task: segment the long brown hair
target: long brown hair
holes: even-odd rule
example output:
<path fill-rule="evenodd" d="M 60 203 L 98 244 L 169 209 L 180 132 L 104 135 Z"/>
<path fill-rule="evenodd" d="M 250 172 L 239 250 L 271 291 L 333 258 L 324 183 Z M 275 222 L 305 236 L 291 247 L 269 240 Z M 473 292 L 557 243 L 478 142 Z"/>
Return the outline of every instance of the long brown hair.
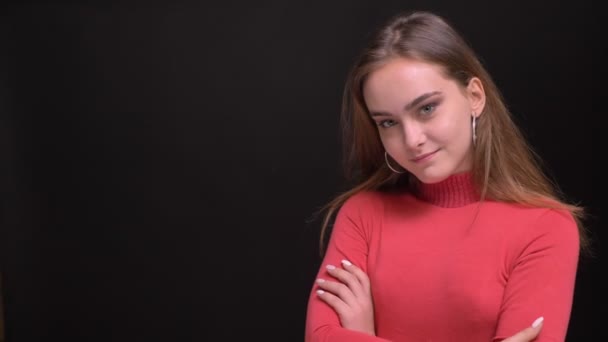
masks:
<path fill-rule="evenodd" d="M 322 224 L 320 240 L 321 251 L 323 255 L 325 237 L 332 217 L 348 198 L 362 191 L 373 190 L 396 190 L 411 191 L 410 173 L 396 174 L 387 168 L 384 158 L 384 151 L 376 126 L 371 119 L 364 101 L 362 87 L 369 74 L 392 59 L 402 57 L 420 60 L 441 66 L 447 77 L 466 87 L 472 77 L 481 79 L 486 95 L 486 101 L 483 114 L 478 117 L 476 146 L 474 150 L 472 175 L 474 183 L 480 191 L 481 198 L 533 206 L 569 210 L 579 226 L 581 250 L 586 250 L 589 242 L 582 222 L 583 208 L 561 200 L 562 194 L 557 185 L 543 172 L 541 160 L 532 149 L 514 122 L 501 93 L 473 51 L 458 32 L 444 18 L 429 12 L 417 11 L 398 15 L 387 22 L 373 37 L 369 45 L 356 60 L 347 77 L 343 95 L 341 119 L 343 132 L 344 164 L 347 179 L 355 182 L 354 187 L 336 197 L 320 210 L 326 212 Z"/>

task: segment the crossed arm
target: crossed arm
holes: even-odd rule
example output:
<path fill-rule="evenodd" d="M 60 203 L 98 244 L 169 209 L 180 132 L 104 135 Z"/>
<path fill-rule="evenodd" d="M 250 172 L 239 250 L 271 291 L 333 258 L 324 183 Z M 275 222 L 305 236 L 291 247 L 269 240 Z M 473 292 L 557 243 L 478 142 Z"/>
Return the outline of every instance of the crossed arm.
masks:
<path fill-rule="evenodd" d="M 539 217 L 531 236 L 522 236 L 521 242 L 514 250 L 513 260 L 494 337 L 491 342 L 564 341 L 569 319 L 578 255 L 578 233 L 571 217 L 555 211 L 548 211 Z M 373 300 L 366 268 L 370 233 L 367 229 L 365 219 L 357 216 L 358 211 L 347 207 L 345 211 L 339 213 L 317 281 L 310 295 L 306 326 L 306 341 L 389 341 L 375 335 Z M 531 318 L 530 311 L 542 313 L 547 320 Z"/>

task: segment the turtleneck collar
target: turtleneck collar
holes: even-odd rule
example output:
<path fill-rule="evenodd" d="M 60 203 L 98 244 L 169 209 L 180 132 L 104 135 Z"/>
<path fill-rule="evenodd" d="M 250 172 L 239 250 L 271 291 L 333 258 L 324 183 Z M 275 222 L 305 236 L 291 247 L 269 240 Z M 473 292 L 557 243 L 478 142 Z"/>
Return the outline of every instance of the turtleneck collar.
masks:
<path fill-rule="evenodd" d="M 471 172 L 465 172 L 450 176 L 446 179 L 437 183 L 428 184 L 417 181 L 417 188 L 416 195 L 421 199 L 437 206 L 451 208 L 464 206 L 476 202 L 480 200 L 480 196 L 474 185 Z"/>

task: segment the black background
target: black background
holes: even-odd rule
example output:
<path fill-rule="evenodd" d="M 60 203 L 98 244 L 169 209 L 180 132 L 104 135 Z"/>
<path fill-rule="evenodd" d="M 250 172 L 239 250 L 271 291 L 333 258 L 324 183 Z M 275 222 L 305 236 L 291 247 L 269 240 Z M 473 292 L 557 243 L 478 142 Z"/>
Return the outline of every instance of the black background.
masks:
<path fill-rule="evenodd" d="M 591 216 L 588 222 L 594 240 L 595 258 L 581 260 L 568 341 L 601 340 L 604 285 L 601 213 L 599 163 L 604 154 L 596 132 L 605 113 L 600 100 L 605 96 L 599 83 L 605 59 L 598 5 L 586 0 L 559 4 L 552 1 L 534 2 L 344 1 L 308 2 L 267 1 L 255 2 L 108 2 L 103 5 L 63 2 L 5 4 L 0 7 L 0 140 L 2 208 L 0 245 L 6 341 L 185 341 L 253 339 L 303 341 L 307 297 L 320 261 L 317 246 L 320 222 L 311 215 L 344 187 L 340 167 L 339 115 L 342 87 L 348 69 L 369 31 L 399 10 L 429 9 L 446 16 L 469 41 L 495 79 L 525 133 L 568 198 L 587 207 Z"/>

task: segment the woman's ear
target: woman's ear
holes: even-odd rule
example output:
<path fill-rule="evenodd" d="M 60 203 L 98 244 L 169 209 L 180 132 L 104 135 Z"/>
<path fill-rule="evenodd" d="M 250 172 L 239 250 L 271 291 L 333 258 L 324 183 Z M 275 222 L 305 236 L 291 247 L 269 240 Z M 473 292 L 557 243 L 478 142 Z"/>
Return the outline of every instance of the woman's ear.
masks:
<path fill-rule="evenodd" d="M 481 115 L 485 107 L 485 102 L 486 98 L 484 89 L 482 83 L 480 79 L 476 77 L 472 77 L 469 81 L 466 91 L 470 104 L 472 112 L 478 114 L 476 115 Z"/>

